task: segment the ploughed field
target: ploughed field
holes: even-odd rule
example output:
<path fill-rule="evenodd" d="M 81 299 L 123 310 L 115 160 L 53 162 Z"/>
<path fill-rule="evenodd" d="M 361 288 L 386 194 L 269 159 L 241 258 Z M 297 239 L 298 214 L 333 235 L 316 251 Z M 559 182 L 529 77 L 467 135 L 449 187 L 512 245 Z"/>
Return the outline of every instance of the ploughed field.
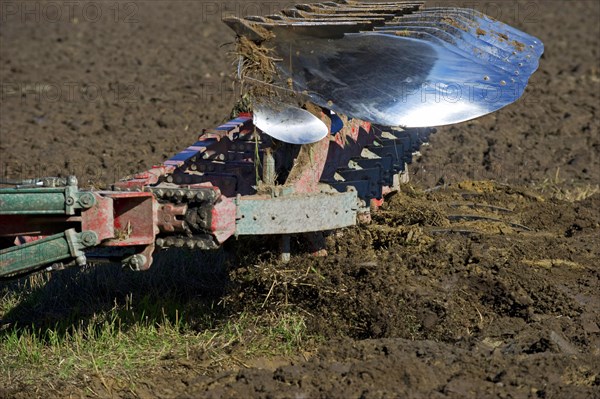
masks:
<path fill-rule="evenodd" d="M 594 1 L 477 3 L 478 9 L 541 38 L 547 49 L 523 99 L 498 112 L 470 122 L 439 129 L 410 168 L 412 183 L 390 197 L 371 224 L 333 232 L 327 238 L 329 257 L 294 256 L 285 266 L 277 262 L 273 244 L 266 239 L 234 241 L 219 253 L 190 261 L 191 254 L 165 253 L 147 274 L 132 274 L 104 265 L 79 272 L 72 270 L 17 283 L 2 283 L 0 314 L 0 397 L 268 397 L 463 398 L 467 397 L 580 398 L 600 397 L 600 192 L 599 94 L 600 90 L 600 5 Z M 104 187 L 119 178 L 158 163 L 194 141 L 199 130 L 224 122 L 236 100 L 231 78 L 234 35 L 219 20 L 225 15 L 274 11 L 289 5 L 284 2 L 137 1 L 116 3 L 78 2 L 71 9 L 58 3 L 4 2 L 0 35 L 0 76 L 3 88 L 0 109 L 0 168 L 3 177 L 25 177 L 76 174 L 82 186 Z M 165 348 L 149 359 L 133 349 L 148 343 L 132 341 L 115 352 L 115 342 L 141 331 L 152 339 L 163 336 Z M 91 350 L 52 351 L 71 340 L 69 333 L 94 341 Z M 38 327 L 55 332 L 36 344 L 27 341 Z M 117 316 L 118 330 L 106 332 L 102 314 Z M 32 356 L 31 347 L 39 348 L 40 357 Z M 462 6 L 461 2 L 430 3 Z"/>

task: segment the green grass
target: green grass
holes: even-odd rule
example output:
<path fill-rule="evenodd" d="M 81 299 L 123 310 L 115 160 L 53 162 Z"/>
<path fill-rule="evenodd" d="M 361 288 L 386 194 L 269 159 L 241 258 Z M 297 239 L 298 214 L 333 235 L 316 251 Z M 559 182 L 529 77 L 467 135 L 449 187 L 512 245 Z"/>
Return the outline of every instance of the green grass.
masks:
<path fill-rule="evenodd" d="M 203 254 L 182 252 L 168 253 L 147 272 L 137 273 L 122 270 L 116 265 L 101 265 L 83 270 L 72 269 L 52 274 L 42 274 L 0 285 L 0 371 L 5 387 L 16 387 L 22 384 L 68 380 L 91 374 L 103 376 L 133 384 L 133 377 L 168 361 L 202 359 L 199 372 L 212 373 L 232 365 L 243 366 L 246 359 L 258 356 L 292 356 L 315 344 L 320 338 L 308 335 L 304 317 L 290 309 L 256 312 L 237 305 L 236 310 L 225 307 L 223 299 L 229 283 L 227 269 L 232 261 L 222 252 Z M 258 309 L 257 304 L 249 304 L 248 309 Z"/>

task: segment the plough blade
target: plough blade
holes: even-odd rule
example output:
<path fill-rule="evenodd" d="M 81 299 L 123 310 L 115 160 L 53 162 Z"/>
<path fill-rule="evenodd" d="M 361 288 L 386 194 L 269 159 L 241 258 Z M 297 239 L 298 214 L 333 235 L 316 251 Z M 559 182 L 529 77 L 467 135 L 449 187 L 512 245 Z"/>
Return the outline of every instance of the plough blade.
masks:
<path fill-rule="evenodd" d="M 364 3 L 341 0 L 314 4 L 303 4 L 268 17 L 231 18 L 225 21 L 241 36 L 253 31 L 252 40 L 271 50 L 277 61 L 276 65 L 278 73 L 274 83 L 284 88 L 292 82 L 294 91 L 302 94 L 321 107 L 355 118 L 386 126 L 423 127 L 453 124 L 485 115 L 512 103 L 521 97 L 532 73 L 536 70 L 544 48 L 540 40 L 473 10 L 458 8 L 443 8 L 421 9 L 422 3 L 406 2 Z"/>

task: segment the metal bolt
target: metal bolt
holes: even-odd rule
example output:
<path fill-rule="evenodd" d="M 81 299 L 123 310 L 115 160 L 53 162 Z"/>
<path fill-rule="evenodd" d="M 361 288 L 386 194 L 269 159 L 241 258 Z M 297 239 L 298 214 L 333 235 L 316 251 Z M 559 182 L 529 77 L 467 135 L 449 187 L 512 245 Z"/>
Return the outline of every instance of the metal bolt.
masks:
<path fill-rule="evenodd" d="M 87 264 L 87 260 L 85 255 L 81 255 L 77 257 L 76 257 L 75 261 L 78 266 L 84 266 Z"/>
<path fill-rule="evenodd" d="M 163 238 L 160 238 L 156 239 L 156 245 L 160 247 L 163 247 L 165 243 L 165 240 Z"/>
<path fill-rule="evenodd" d="M 196 198 L 199 202 L 200 201 L 204 200 L 204 193 L 201 191 L 200 191 L 196 193 Z"/>
<path fill-rule="evenodd" d="M 65 201 L 66 205 L 70 206 L 74 204 L 74 198 L 72 197 L 67 197 Z"/>
<path fill-rule="evenodd" d="M 78 181 L 76 177 L 74 176 L 68 176 L 66 180 L 67 181 L 67 185 L 72 186 L 76 186 L 78 183 Z"/>
<path fill-rule="evenodd" d="M 81 195 L 79 199 L 80 204 L 84 207 L 87 208 L 91 207 L 94 204 L 95 200 L 94 202 L 95 199 L 92 194 L 88 193 L 85 193 Z"/>
<path fill-rule="evenodd" d="M 90 231 L 85 232 L 81 233 L 80 240 L 83 245 L 87 247 L 95 245 L 97 242 L 97 237 L 95 233 Z"/>
<path fill-rule="evenodd" d="M 125 265 L 129 266 L 132 270 L 137 271 L 141 270 L 142 266 L 147 263 L 146 262 L 146 258 L 145 256 L 140 254 L 136 254 L 125 260 Z"/>

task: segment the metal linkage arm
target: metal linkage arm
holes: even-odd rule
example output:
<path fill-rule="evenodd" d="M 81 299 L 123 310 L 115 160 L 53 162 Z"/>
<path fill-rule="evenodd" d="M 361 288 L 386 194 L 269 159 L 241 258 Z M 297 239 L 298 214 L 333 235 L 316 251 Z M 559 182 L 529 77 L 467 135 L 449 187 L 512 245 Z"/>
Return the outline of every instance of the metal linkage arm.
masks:
<path fill-rule="evenodd" d="M 152 193 L 147 191 L 127 192 L 102 191 L 98 192 L 78 190 L 76 178 L 70 177 L 58 187 L 52 185 L 48 188 L 40 179 L 41 184 L 29 184 L 25 187 L 0 189 L 0 277 L 14 277 L 38 270 L 45 265 L 61 262 L 83 266 L 89 258 L 123 259 L 123 264 L 138 270 L 145 270 L 151 266 L 155 239 L 159 231 L 158 214 L 158 201 Z M 103 248 L 99 257 L 97 250 Z"/>
<path fill-rule="evenodd" d="M 97 234 L 91 231 L 86 231 L 78 234 L 74 229 L 70 229 L 62 233 L 58 234 L 0 251 L 0 277 L 21 275 L 37 269 L 42 266 L 56 262 L 73 259 L 76 264 L 81 266 L 86 264 L 86 258 L 83 249 L 97 245 L 99 242 Z"/>
<path fill-rule="evenodd" d="M 47 215 L 74 215 L 77 209 L 86 209 L 92 207 L 96 202 L 92 193 L 79 191 L 77 185 L 77 180 L 74 178 L 69 178 L 66 185 L 62 187 L 46 187 L 24 188 L 0 189 L 0 215 L 26 215 L 30 214 Z"/>

